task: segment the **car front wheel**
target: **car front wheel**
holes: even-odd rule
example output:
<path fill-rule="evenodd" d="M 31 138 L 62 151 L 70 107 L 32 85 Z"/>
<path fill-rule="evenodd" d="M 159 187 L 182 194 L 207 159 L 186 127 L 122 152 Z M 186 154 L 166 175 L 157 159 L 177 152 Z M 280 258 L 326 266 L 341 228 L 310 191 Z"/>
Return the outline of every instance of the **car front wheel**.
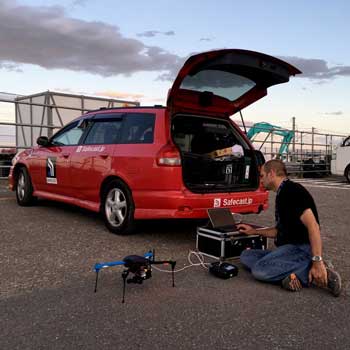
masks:
<path fill-rule="evenodd" d="M 109 230 L 115 234 L 124 235 L 132 233 L 135 227 L 134 218 L 134 204 L 131 193 L 127 186 L 119 180 L 115 180 L 106 187 L 104 193 L 102 207 L 102 212 L 104 219 L 106 225 Z"/>
<path fill-rule="evenodd" d="M 344 173 L 345 177 L 350 184 L 350 163 L 346 168 Z"/>
<path fill-rule="evenodd" d="M 21 206 L 28 206 L 34 203 L 35 199 L 33 195 L 33 188 L 30 176 L 26 168 L 21 168 L 18 175 L 16 187 L 16 193 L 17 203 Z"/>

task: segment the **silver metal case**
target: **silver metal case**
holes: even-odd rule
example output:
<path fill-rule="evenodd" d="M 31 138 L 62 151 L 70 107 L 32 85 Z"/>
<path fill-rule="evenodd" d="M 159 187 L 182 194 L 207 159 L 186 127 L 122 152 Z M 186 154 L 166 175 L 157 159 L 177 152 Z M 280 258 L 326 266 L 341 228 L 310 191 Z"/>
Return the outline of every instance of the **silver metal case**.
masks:
<path fill-rule="evenodd" d="M 197 232 L 196 245 L 197 251 L 209 257 L 215 258 L 220 260 L 224 260 L 230 258 L 235 258 L 239 257 L 242 251 L 246 249 L 267 249 L 267 238 L 256 235 L 246 236 L 248 235 L 237 235 L 237 231 L 225 233 L 218 231 L 212 228 L 202 227 L 198 227 Z"/>

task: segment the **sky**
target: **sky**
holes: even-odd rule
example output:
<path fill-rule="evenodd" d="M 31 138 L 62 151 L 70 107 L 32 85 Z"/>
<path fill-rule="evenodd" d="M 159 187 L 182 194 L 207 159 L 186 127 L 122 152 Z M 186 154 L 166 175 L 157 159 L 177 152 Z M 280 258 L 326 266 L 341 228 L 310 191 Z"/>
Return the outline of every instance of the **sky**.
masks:
<path fill-rule="evenodd" d="M 89 0 L 0 0 L 0 92 L 28 95 L 48 90 L 140 101 L 142 105 L 165 104 L 167 93 L 179 69 L 191 54 L 223 48 L 236 48 L 257 51 L 281 58 L 301 70 L 303 74 L 291 78 L 290 82 L 269 88 L 267 96 L 242 111 L 246 121 L 257 122 L 265 121 L 282 127 L 291 128 L 293 116 L 299 129 L 310 130 L 313 126 L 320 132 L 350 134 L 350 49 L 348 42 L 350 35 L 350 2 L 337 0 L 329 1 L 295 1 L 254 0 L 248 1 L 220 0 L 215 1 L 201 0 L 151 0 L 147 1 Z M 8 118 L 9 107 L 1 107 L 0 112 L 0 121 Z"/>

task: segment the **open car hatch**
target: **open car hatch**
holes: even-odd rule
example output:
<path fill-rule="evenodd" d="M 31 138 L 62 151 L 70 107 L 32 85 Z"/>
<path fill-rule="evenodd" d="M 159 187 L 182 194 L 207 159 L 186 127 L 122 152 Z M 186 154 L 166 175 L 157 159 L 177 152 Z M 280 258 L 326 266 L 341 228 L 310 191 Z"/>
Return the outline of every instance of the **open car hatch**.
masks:
<path fill-rule="evenodd" d="M 267 94 L 267 88 L 274 85 L 288 82 L 290 76 L 302 73 L 297 68 L 277 58 L 264 54 L 247 50 L 225 49 L 193 55 L 189 58 L 181 69 L 168 94 L 167 105 L 172 115 L 181 112 L 205 112 L 205 114 L 226 117 L 230 116 L 261 98 Z"/>

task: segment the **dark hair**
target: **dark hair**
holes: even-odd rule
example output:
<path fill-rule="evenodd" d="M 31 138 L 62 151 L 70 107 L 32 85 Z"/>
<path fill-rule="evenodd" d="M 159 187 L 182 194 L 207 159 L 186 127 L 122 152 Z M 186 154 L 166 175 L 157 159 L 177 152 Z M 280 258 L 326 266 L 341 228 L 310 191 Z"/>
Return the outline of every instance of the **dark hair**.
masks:
<path fill-rule="evenodd" d="M 287 172 L 285 164 L 280 160 L 274 159 L 266 162 L 263 167 L 264 167 L 265 172 L 268 173 L 273 169 L 275 172 L 277 176 L 287 176 Z"/>

